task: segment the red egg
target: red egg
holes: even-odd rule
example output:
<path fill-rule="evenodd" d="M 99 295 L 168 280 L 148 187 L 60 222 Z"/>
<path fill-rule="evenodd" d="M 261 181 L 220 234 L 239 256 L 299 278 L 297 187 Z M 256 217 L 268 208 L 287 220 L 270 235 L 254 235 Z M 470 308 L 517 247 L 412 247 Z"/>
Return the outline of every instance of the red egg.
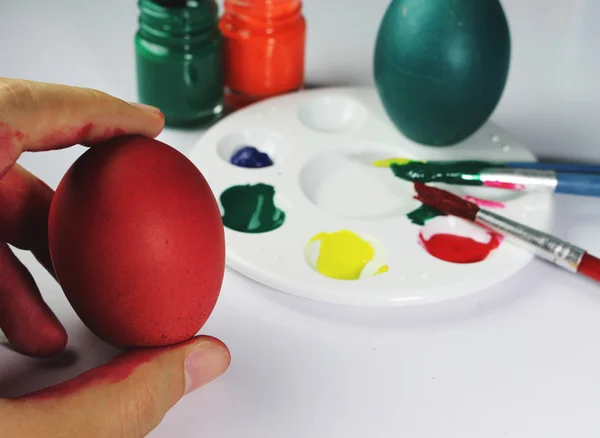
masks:
<path fill-rule="evenodd" d="M 139 136 L 123 136 L 95 146 L 84 153 L 71 167 L 60 182 L 52 202 L 49 219 L 49 246 L 57 278 L 69 302 L 86 326 L 106 342 L 119 347 L 144 347 L 168 345 L 189 339 L 199 331 L 213 311 L 221 289 L 225 266 L 225 249 L 224 232 L 218 204 L 206 180 L 193 163 L 175 149 L 159 141 Z"/>

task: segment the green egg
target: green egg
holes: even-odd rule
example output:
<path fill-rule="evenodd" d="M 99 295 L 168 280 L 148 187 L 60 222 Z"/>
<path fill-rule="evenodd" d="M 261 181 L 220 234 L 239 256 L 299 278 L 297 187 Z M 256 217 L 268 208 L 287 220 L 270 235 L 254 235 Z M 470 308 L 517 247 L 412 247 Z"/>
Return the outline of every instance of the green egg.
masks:
<path fill-rule="evenodd" d="M 501 5 L 497 0 L 393 0 L 386 12 L 377 35 L 374 60 L 374 72 L 376 87 L 384 108 L 394 125 L 408 138 L 418 143 L 431 146 L 449 146 L 466 139 L 481 127 L 489 118 L 499 102 L 506 84 L 509 69 L 511 48 L 509 27 Z"/>

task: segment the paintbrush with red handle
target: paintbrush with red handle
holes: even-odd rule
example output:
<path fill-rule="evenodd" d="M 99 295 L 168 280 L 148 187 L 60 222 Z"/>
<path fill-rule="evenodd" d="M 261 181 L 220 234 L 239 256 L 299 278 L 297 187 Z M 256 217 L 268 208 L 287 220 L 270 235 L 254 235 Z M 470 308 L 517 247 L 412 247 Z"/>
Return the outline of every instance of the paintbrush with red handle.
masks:
<path fill-rule="evenodd" d="M 414 183 L 417 194 L 415 199 L 446 214 L 459 217 L 478 224 L 492 231 L 502 235 L 517 244 L 525 247 L 541 258 L 553 263 L 569 271 L 583 275 L 596 281 L 600 281 L 600 260 L 578 247 L 549 234 L 534 229 L 484 209 L 449 192 L 428 186 L 422 183 Z"/>

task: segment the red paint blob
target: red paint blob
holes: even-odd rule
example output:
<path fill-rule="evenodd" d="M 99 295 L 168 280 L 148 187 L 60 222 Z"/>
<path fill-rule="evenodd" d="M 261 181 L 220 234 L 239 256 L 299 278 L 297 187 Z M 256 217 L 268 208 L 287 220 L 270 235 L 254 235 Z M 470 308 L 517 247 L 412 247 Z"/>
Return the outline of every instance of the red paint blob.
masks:
<path fill-rule="evenodd" d="M 464 264 L 477 263 L 485 260 L 494 249 L 498 248 L 502 240 L 500 235 L 490 233 L 490 241 L 486 243 L 482 243 L 468 237 L 442 233 L 433 235 L 427 241 L 421 232 L 419 235 L 420 242 L 429 254 L 437 258 L 451 263 Z"/>
<path fill-rule="evenodd" d="M 512 190 L 521 191 L 526 189 L 525 185 L 506 182 L 496 181 L 484 181 L 483 185 L 487 187 L 497 188 L 504 189 Z"/>

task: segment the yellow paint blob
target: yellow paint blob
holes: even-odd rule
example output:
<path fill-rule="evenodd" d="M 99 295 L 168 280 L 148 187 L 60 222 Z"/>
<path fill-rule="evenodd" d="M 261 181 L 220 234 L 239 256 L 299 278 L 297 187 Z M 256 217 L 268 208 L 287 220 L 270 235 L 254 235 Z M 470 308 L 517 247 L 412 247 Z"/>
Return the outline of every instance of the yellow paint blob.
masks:
<path fill-rule="evenodd" d="M 320 246 L 315 268 L 321 274 L 328 277 L 341 280 L 359 280 L 362 272 L 366 265 L 374 259 L 376 252 L 372 244 L 363 239 L 353 232 L 348 230 L 342 230 L 330 233 L 323 232 L 316 235 L 310 240 L 309 244 L 319 242 Z M 373 274 L 376 275 L 388 271 L 388 265 L 383 265 Z"/>
<path fill-rule="evenodd" d="M 389 266 L 387 265 L 383 265 L 378 269 L 374 275 L 376 275 L 388 272 L 389 270 Z"/>
<path fill-rule="evenodd" d="M 413 162 L 418 162 L 425 163 L 425 161 L 412 160 L 404 158 L 390 158 L 392 159 L 379 160 L 372 163 L 375 167 L 385 168 L 389 168 L 393 164 L 403 165 L 406 164 Z"/>

